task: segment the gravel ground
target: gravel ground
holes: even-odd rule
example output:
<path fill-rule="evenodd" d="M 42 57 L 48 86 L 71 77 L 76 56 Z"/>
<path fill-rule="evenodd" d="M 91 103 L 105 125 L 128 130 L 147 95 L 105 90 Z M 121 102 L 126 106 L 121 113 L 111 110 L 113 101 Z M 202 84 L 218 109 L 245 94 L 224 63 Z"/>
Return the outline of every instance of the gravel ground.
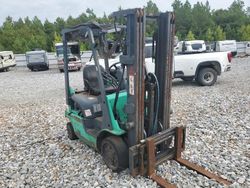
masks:
<path fill-rule="evenodd" d="M 0 102 L 1 106 L 0 117 L 0 150 L 0 187 L 157 187 L 156 183 L 144 177 L 132 178 L 126 170 L 119 174 L 113 172 L 106 167 L 100 155 L 90 148 L 79 141 L 72 141 L 68 140 L 65 127 L 66 121 L 64 116 L 65 104 L 63 75 L 55 69 L 43 72 L 31 72 L 24 68 L 15 68 L 13 71 L 0 73 Z M 234 59 L 231 71 L 226 73 L 219 77 L 217 83 L 211 87 L 199 87 L 193 82 L 185 82 L 178 80 L 173 81 L 173 90 L 172 105 L 174 112 L 171 118 L 172 126 L 187 126 L 187 135 L 186 148 L 183 157 L 227 178 L 234 183 L 229 187 L 250 187 L 250 137 L 250 73 L 250 58 Z M 169 161 L 157 167 L 157 173 L 180 187 L 224 187 L 219 184 L 181 166 L 173 161 Z M 74 81 L 81 81 L 82 77 L 79 72 L 72 72 L 70 78 Z M 80 88 L 82 85 L 74 85 Z"/>

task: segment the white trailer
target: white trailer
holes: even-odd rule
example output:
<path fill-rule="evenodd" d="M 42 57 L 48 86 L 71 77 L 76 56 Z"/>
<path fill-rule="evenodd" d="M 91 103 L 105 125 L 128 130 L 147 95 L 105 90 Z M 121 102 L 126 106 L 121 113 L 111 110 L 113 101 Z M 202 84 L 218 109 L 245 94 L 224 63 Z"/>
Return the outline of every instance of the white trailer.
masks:
<path fill-rule="evenodd" d="M 215 47 L 215 51 L 218 52 L 224 52 L 231 51 L 232 55 L 235 56 L 237 55 L 237 50 L 236 41 L 234 40 L 225 40 L 223 41 L 216 41 Z"/>
<path fill-rule="evenodd" d="M 8 71 L 10 67 L 12 67 L 16 66 L 15 56 L 14 55 L 12 51 L 1 51 L 0 54 L 0 71 Z"/>

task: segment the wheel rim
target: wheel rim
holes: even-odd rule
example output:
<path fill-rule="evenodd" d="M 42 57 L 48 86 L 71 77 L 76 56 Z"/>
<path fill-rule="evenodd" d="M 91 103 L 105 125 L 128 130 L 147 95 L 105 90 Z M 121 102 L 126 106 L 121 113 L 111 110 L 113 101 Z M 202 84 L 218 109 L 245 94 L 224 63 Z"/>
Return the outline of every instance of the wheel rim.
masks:
<path fill-rule="evenodd" d="M 109 168 L 114 169 L 118 168 L 118 157 L 114 148 L 111 144 L 107 143 L 106 142 L 103 146 L 103 155 L 105 162 Z"/>
<path fill-rule="evenodd" d="M 204 82 L 209 83 L 213 81 L 214 77 L 214 75 L 210 72 L 206 72 L 203 77 Z"/>

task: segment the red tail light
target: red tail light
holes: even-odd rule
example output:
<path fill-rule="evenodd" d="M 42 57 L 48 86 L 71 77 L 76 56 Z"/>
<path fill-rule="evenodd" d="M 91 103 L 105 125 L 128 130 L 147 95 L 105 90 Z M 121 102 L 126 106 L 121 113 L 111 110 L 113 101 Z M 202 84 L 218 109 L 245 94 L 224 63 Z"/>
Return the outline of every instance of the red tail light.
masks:
<path fill-rule="evenodd" d="M 230 61 L 231 63 L 232 57 L 233 57 L 231 52 L 230 51 L 227 55 L 229 63 Z"/>

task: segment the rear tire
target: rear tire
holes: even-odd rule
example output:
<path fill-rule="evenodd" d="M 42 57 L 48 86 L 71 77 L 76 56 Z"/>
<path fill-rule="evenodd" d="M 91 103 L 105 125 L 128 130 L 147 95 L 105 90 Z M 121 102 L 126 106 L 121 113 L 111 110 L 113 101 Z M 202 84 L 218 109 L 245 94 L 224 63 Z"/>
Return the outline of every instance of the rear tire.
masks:
<path fill-rule="evenodd" d="M 198 74 L 197 79 L 198 83 L 202 86 L 210 86 L 214 85 L 214 84 L 217 80 L 217 72 L 212 68 L 204 68 L 200 70 Z"/>
<path fill-rule="evenodd" d="M 109 136 L 102 140 L 101 147 L 101 154 L 105 163 L 111 170 L 115 172 L 119 172 L 127 168 L 128 166 L 128 147 L 127 145 L 121 137 L 113 136 Z"/>
<path fill-rule="evenodd" d="M 78 139 L 78 138 L 75 133 L 72 125 L 69 121 L 67 124 L 67 129 L 68 137 L 70 140 L 74 140 Z"/>
<path fill-rule="evenodd" d="M 63 73 L 65 71 L 63 69 L 59 69 L 60 73 Z"/>

